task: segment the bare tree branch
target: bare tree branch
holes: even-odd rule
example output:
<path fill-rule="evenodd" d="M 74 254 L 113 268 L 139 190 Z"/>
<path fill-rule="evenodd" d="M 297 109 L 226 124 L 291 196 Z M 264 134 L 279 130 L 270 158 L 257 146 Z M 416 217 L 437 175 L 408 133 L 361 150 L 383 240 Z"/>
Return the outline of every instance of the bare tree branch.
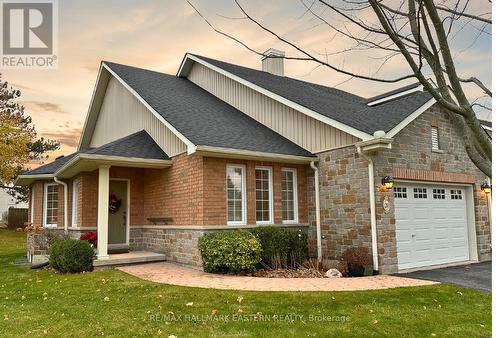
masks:
<path fill-rule="evenodd" d="M 484 18 L 480 16 L 462 12 L 452 9 L 445 7 L 446 6 L 435 5 L 436 8 L 442 11 L 444 11 L 452 14 L 461 16 L 473 19 L 479 21 L 486 22 L 484 23 L 492 24 L 492 20 L 487 18 Z"/>

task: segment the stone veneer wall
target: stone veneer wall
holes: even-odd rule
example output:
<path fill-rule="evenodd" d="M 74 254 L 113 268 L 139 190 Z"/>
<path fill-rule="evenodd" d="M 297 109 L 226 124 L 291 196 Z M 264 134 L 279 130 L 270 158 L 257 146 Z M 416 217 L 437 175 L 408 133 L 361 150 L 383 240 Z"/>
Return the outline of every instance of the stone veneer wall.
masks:
<path fill-rule="evenodd" d="M 375 184 L 379 184 L 384 176 L 391 175 L 395 178 L 423 181 L 473 183 L 474 193 L 474 206 L 478 252 L 480 260 L 491 259 L 491 236 L 486 195 L 480 191 L 480 186 L 486 178 L 468 158 L 460 136 L 451 123 L 449 116 L 437 107 L 433 106 L 396 135 L 391 149 L 374 154 L 373 158 L 375 169 Z M 371 249 L 369 194 L 367 161 L 359 156 L 354 145 L 319 154 L 321 222 L 322 226 L 324 259 L 332 260 L 333 264 L 337 264 L 343 251 L 352 246 L 365 246 Z M 393 193 L 376 190 L 376 210 L 379 264 L 379 272 L 384 273 L 397 272 L 397 250 Z M 438 126 L 441 151 L 437 152 L 431 150 L 431 126 Z M 315 245 L 315 217 L 314 204 L 310 202 L 309 212 L 311 244 Z M 314 201 L 314 178 L 311 173 L 309 177 L 309 200 Z M 383 212 L 382 202 L 387 194 L 392 208 L 387 214 Z"/>
<path fill-rule="evenodd" d="M 221 231 L 235 230 L 235 228 L 227 228 L 227 226 L 211 227 L 187 227 L 184 230 L 182 227 L 162 226 L 149 226 L 145 227 L 133 227 L 130 231 L 130 246 L 132 250 L 147 250 L 160 253 L 164 253 L 167 257 L 167 261 L 183 264 L 201 267 L 202 261 L 198 247 L 198 240 L 206 233 Z M 307 225 L 299 225 L 295 226 L 287 226 L 287 228 L 295 228 L 307 231 Z"/>
<path fill-rule="evenodd" d="M 55 239 L 60 239 L 64 238 L 73 239 L 79 239 L 81 234 L 90 231 L 88 230 L 69 230 L 67 234 L 65 234 L 63 229 L 58 228 L 56 229 L 46 229 L 39 231 L 30 231 L 26 233 L 26 245 L 27 255 L 30 262 L 35 263 L 46 260 L 47 255 L 48 257 L 51 242 Z"/>

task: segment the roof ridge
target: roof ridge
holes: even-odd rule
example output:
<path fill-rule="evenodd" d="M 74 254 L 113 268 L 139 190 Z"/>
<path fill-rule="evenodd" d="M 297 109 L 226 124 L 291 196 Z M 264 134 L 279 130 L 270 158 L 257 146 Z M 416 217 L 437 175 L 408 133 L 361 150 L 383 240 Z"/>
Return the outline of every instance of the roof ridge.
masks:
<path fill-rule="evenodd" d="M 278 79 L 285 79 L 300 82 L 307 85 L 315 86 L 330 90 L 338 91 L 355 97 L 364 101 L 368 99 L 353 93 L 340 89 L 334 87 L 307 81 L 284 75 L 277 75 L 264 71 L 257 69 L 236 64 L 221 60 L 215 59 L 201 55 L 192 53 L 187 53 L 187 54 L 207 60 L 219 62 L 229 65 L 234 66 L 253 71 L 268 75 L 269 76 L 274 77 Z"/>
<path fill-rule="evenodd" d="M 176 75 L 158 71 L 146 68 L 139 67 L 125 64 L 102 60 L 101 63 L 104 63 L 108 65 L 113 65 L 130 68 L 134 69 L 148 72 L 157 74 L 175 77 L 177 77 Z"/>

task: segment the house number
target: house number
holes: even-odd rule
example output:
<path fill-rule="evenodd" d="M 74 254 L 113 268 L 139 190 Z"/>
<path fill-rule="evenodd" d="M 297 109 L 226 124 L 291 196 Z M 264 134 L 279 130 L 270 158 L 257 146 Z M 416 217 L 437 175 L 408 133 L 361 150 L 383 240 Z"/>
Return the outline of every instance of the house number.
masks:
<path fill-rule="evenodd" d="M 383 208 L 385 213 L 388 213 L 391 209 L 390 203 L 388 197 L 389 196 L 385 196 L 385 197 L 383 201 Z"/>

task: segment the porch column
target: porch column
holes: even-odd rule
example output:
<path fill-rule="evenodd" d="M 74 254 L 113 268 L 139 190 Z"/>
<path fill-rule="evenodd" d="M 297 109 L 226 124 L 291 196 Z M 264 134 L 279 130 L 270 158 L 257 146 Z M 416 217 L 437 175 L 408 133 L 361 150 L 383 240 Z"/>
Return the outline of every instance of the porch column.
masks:
<path fill-rule="evenodd" d="M 99 260 L 108 259 L 108 218 L 109 196 L 109 165 L 104 165 L 99 167 L 98 190 L 98 206 L 97 217 L 97 233 L 98 239 L 97 248 L 98 252 L 97 259 Z"/>

